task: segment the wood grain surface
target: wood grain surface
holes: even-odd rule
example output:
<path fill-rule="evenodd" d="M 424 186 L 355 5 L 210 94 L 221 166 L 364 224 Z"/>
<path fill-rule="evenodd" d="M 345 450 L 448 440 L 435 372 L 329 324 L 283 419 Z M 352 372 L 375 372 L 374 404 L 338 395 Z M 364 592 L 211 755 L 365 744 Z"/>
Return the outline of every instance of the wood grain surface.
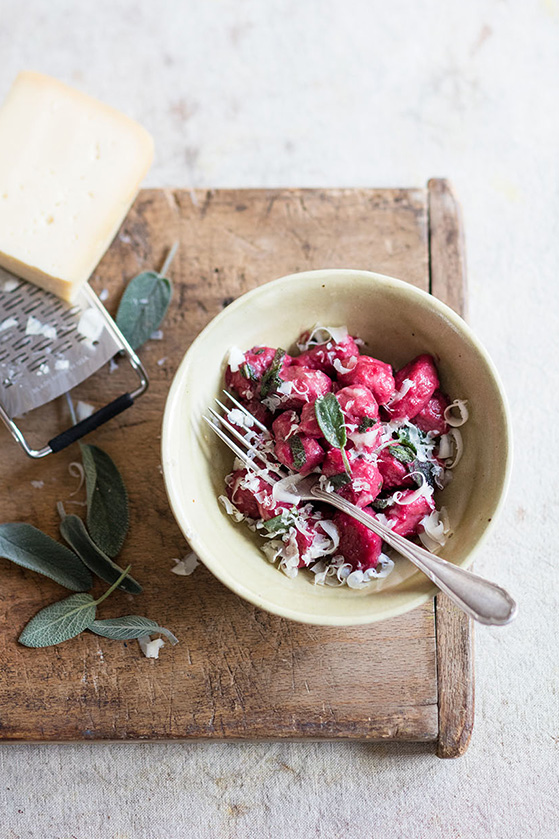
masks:
<path fill-rule="evenodd" d="M 114 457 L 130 490 L 131 530 L 119 561 L 132 564 L 134 576 L 144 584 L 144 593 L 135 597 L 118 592 L 99 608 L 100 618 L 135 612 L 156 619 L 181 638 L 177 648 L 166 644 L 157 660 L 144 659 L 136 642 L 118 643 L 87 634 L 53 648 L 30 651 L 15 642 L 25 623 L 39 608 L 67 594 L 58 585 L 0 559 L 2 578 L 0 644 L 3 665 L 0 675 L 0 738 L 7 741 L 238 739 L 263 738 L 339 738 L 437 741 L 439 731 L 437 670 L 445 675 L 441 734 L 450 753 L 453 742 L 465 743 L 450 730 L 464 723 L 452 718 L 452 680 L 463 678 L 464 660 L 446 671 L 446 660 L 463 656 L 469 630 L 463 626 L 458 633 L 449 612 L 436 630 L 433 602 L 398 618 L 368 627 L 346 629 L 301 626 L 257 610 L 227 590 L 201 565 L 189 578 L 171 574 L 172 558 L 184 556 L 188 549 L 168 508 L 160 466 L 161 419 L 168 387 L 180 360 L 197 333 L 234 298 L 257 285 L 294 271 L 323 267 L 348 267 L 374 270 L 398 276 L 426 290 L 436 275 L 429 269 L 429 252 L 439 247 L 433 227 L 433 189 L 143 191 L 92 280 L 95 291 L 108 290 L 107 308 L 113 314 L 127 281 L 141 270 L 159 268 L 169 247 L 178 239 L 181 244 L 171 271 L 175 292 L 160 341 L 151 341 L 140 351 L 152 380 L 148 393 L 132 408 L 89 437 Z M 76 446 L 40 462 L 29 461 L 0 428 L 1 520 L 25 520 L 57 537 L 56 503 L 84 500 L 67 468 L 79 455 Z M 107 368 L 77 389 L 76 396 L 99 407 L 134 381 L 123 360 L 111 375 Z M 66 405 L 60 400 L 27 416 L 24 428 L 34 443 L 43 441 L 69 422 Z"/>
<path fill-rule="evenodd" d="M 467 749 L 470 741 L 474 719 L 474 685 L 473 622 L 445 596 L 441 594 L 435 599 L 436 609 L 437 654 L 439 706 L 439 735 L 437 745 L 437 756 L 444 758 L 460 757 Z M 461 315 L 465 316 L 467 303 L 465 258 L 460 210 L 449 184 L 445 179 L 431 179 L 428 184 L 429 198 L 430 286 L 431 292 Z"/>

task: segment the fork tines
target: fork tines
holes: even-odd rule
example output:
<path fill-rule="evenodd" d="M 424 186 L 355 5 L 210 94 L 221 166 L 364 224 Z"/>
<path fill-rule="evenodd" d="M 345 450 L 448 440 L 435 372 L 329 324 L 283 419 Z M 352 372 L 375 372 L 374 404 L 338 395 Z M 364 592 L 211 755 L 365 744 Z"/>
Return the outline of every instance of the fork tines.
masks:
<path fill-rule="evenodd" d="M 251 427 L 247 427 L 245 436 L 227 419 L 230 411 L 218 398 L 216 402 L 225 415 L 221 414 L 212 407 L 207 408 L 211 416 L 202 417 L 216 434 L 234 453 L 246 466 L 269 484 L 274 484 L 278 478 L 284 477 L 287 471 L 276 460 L 270 460 L 269 453 L 262 450 L 261 445 L 272 439 L 268 429 L 228 392 L 224 391 L 225 395 L 230 399 L 237 409 L 259 429 L 260 433 L 253 431 Z M 255 463 L 256 458 L 262 464 L 263 468 Z M 269 472 L 273 472 L 275 477 L 270 476 Z"/>

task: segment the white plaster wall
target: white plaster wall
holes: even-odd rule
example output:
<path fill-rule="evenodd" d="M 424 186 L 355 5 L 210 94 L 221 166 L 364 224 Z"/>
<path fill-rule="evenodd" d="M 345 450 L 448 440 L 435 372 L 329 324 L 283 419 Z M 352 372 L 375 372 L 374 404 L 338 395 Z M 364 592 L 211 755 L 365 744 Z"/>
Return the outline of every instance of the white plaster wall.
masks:
<path fill-rule="evenodd" d="M 417 747 L 389 748 L 339 744 L 301 745 L 153 745 L 13 746 L 0 748 L 0 837 L 148 839 L 183 837 L 467 837 L 473 839 L 559 836 L 558 776 L 559 734 L 558 412 L 559 212 L 559 0 L 343 0 L 98 0 L 94 3 L 65 0 L 0 0 L 0 96 L 22 67 L 44 71 L 76 85 L 136 117 L 156 136 L 157 158 L 146 184 L 153 186 L 250 186 L 305 185 L 422 186 L 431 175 L 451 177 L 464 207 L 470 286 L 470 321 L 492 353 L 505 381 L 515 419 L 516 463 L 508 506 L 477 569 L 503 582 L 520 600 L 520 615 L 513 627 L 477 631 L 477 719 L 470 751 L 459 761 L 442 762 Z"/>

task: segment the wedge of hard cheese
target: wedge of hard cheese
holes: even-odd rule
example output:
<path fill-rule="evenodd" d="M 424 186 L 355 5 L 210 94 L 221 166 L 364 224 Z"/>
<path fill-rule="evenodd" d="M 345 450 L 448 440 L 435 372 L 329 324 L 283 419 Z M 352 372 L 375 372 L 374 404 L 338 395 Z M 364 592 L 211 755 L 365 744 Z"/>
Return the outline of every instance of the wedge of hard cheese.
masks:
<path fill-rule="evenodd" d="M 141 126 L 112 108 L 52 78 L 33 72 L 23 72 L 18 75 L 0 111 L 0 266 L 70 301 L 74 299 L 95 268 L 120 226 L 153 159 L 153 139 Z"/>

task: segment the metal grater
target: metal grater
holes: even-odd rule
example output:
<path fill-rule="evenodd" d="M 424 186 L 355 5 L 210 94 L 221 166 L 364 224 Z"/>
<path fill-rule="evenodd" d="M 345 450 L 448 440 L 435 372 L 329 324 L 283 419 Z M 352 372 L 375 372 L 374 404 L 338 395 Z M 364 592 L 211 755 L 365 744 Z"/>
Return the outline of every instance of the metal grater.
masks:
<path fill-rule="evenodd" d="M 140 360 L 89 285 L 85 285 L 74 304 L 69 304 L 52 294 L 0 268 L 0 418 L 29 456 L 39 458 L 60 450 L 91 431 L 132 404 L 148 388 L 148 377 Z M 124 352 L 141 380 L 135 391 L 123 394 L 90 416 L 53 438 L 42 449 L 34 449 L 29 446 L 14 419 L 47 403 L 77 386 L 120 352 Z"/>

